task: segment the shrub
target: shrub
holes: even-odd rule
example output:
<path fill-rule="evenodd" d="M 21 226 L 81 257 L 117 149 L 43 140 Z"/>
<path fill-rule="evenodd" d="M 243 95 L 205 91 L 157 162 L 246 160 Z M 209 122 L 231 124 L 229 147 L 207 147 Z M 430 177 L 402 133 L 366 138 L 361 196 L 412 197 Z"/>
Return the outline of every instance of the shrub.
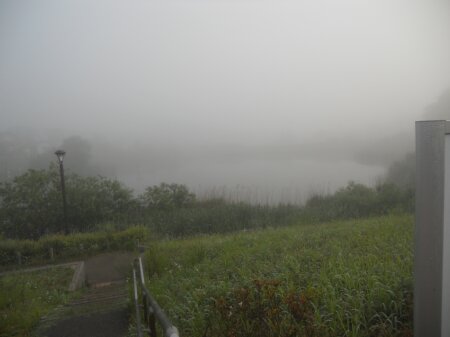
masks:
<path fill-rule="evenodd" d="M 15 177 L 13 181 L 0 184 L 0 231 L 7 237 L 17 239 L 36 239 L 44 235 L 59 233 L 64 228 L 63 223 L 59 174 L 53 165 L 49 170 L 30 170 L 20 176 Z M 132 192 L 117 181 L 101 177 L 83 177 L 73 174 L 66 176 L 66 188 L 68 209 L 67 221 L 70 232 L 91 230 L 98 223 L 109 221 L 123 221 L 136 209 L 137 203 L 132 196 Z"/>
<path fill-rule="evenodd" d="M 249 285 L 237 288 L 226 295 L 215 299 L 214 311 L 219 316 L 212 319 L 211 328 L 213 335 L 243 337 L 249 336 L 272 337 L 293 337 L 305 334 L 309 336 L 321 336 L 320 327 L 314 320 L 315 312 L 314 302 L 318 300 L 315 290 L 311 288 L 300 291 L 291 290 L 286 292 L 280 286 L 282 281 L 276 280 L 262 280 L 256 279 Z"/>
<path fill-rule="evenodd" d="M 403 213 L 414 212 L 414 189 L 402 188 L 396 185 L 389 183 L 385 183 L 372 188 L 352 182 L 345 187 L 340 189 L 331 195 L 315 195 L 308 199 L 305 205 L 304 214 L 305 218 L 309 221 L 326 221 L 336 219 L 345 219 L 358 218 L 388 214 L 392 212 Z"/>
<path fill-rule="evenodd" d="M 185 185 L 172 183 L 172 184 L 162 183 L 156 186 L 147 187 L 144 193 L 140 197 L 144 207 L 146 208 L 168 210 L 185 207 L 192 205 L 195 201 L 195 195 L 189 192 L 188 188 Z"/>
<path fill-rule="evenodd" d="M 136 248 L 136 241 L 145 241 L 149 239 L 149 233 L 147 229 L 141 226 L 135 226 L 123 231 L 115 232 L 103 232 L 81 233 L 66 235 L 55 235 L 45 236 L 36 241 L 28 240 L 4 240 L 0 241 L 0 265 L 5 266 L 18 264 L 18 254 L 20 253 L 23 266 L 50 260 L 50 255 L 49 251 L 52 247 L 54 256 L 56 260 L 62 260 L 113 250 L 132 250 Z"/>

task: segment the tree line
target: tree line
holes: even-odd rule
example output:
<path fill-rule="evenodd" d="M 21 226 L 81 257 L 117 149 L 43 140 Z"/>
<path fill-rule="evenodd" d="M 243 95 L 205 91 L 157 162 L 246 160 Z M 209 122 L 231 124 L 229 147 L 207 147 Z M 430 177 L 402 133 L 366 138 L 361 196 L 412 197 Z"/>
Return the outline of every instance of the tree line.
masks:
<path fill-rule="evenodd" d="M 220 233 L 246 229 L 282 226 L 296 222 L 306 223 L 381 215 L 393 212 L 412 212 L 414 208 L 414 187 L 409 185 L 401 186 L 388 182 L 371 187 L 352 182 L 332 194 L 311 196 L 304 205 L 251 205 L 243 202 L 235 203 L 222 199 L 198 200 L 185 185 L 164 183 L 147 187 L 142 194 L 136 195 L 119 181 L 99 176 L 90 176 L 86 177 L 70 173 L 66 178 L 67 214 L 67 225 L 69 232 L 85 232 L 108 229 L 121 230 L 136 224 L 145 225 L 158 234 L 166 236 L 182 236 L 203 233 Z M 9 181 L 0 183 L 0 235 L 6 238 L 25 239 L 37 239 L 48 234 L 63 233 L 65 226 L 60 186 L 60 177 L 56 165 L 52 165 L 46 170 L 29 170 Z"/>
<path fill-rule="evenodd" d="M 157 186 L 147 188 L 143 194 L 135 197 L 132 190 L 116 180 L 98 176 L 90 176 L 86 177 L 75 174 L 68 174 L 66 178 L 67 214 L 67 225 L 70 232 L 78 232 L 89 231 L 108 222 L 128 224 L 139 221 L 144 210 L 154 208 L 162 210 L 168 210 L 174 208 L 185 207 L 194 202 L 195 197 L 184 185 L 163 183 Z M 0 233 L 4 236 L 10 238 L 30 238 L 35 239 L 47 234 L 58 233 L 64 230 L 64 218 L 60 185 L 60 177 L 56 165 L 52 165 L 48 170 L 35 170 L 31 169 L 9 181 L 0 183 Z"/>

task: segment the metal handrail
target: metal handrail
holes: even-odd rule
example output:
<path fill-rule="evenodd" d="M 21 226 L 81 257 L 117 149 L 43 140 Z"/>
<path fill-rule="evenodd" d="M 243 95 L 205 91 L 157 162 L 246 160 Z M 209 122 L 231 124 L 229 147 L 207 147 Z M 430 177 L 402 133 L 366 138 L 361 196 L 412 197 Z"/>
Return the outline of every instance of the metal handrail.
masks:
<path fill-rule="evenodd" d="M 165 337 L 179 337 L 179 333 L 177 328 L 170 321 L 156 301 L 151 295 L 149 291 L 145 285 L 145 280 L 143 266 L 141 257 L 140 257 L 134 261 L 139 264 L 137 269 L 135 265 L 133 268 L 133 274 L 135 285 L 136 283 L 136 269 L 140 270 L 139 271 L 140 277 L 140 284 L 144 313 L 144 320 L 147 327 L 144 331 L 148 332 L 151 337 L 157 337 L 155 318 L 161 326 L 164 332 Z M 136 312 L 139 317 L 139 323 L 136 319 L 136 324 L 139 324 L 138 333 L 138 337 L 141 337 L 140 331 L 140 313 Z M 135 293 L 137 295 L 137 289 Z"/>
<path fill-rule="evenodd" d="M 134 268 L 133 269 L 133 275 L 134 295 L 134 299 L 136 314 L 136 323 L 137 337 L 142 337 L 141 322 L 141 317 L 139 307 L 138 298 L 138 294 L 136 278 L 136 272 Z"/>

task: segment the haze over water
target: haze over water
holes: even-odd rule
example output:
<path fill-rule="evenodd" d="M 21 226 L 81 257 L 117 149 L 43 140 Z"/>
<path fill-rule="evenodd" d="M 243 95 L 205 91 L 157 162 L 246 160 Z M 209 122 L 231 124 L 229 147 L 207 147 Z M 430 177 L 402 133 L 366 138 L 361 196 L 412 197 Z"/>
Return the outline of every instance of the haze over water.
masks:
<path fill-rule="evenodd" d="M 184 183 L 200 195 L 216 193 L 257 202 L 299 202 L 313 192 L 330 193 L 351 180 L 374 185 L 388 166 L 414 147 L 413 133 L 414 121 L 423 118 L 425 110 L 450 86 L 450 11 L 448 1 L 334 0 L 305 1 L 235 0 L 152 1 L 1 1 L 0 7 L 0 141 L 0 169 L 17 173 L 35 165 L 45 166 L 53 157 L 52 151 L 73 135 L 87 141 L 85 161 L 94 173 L 115 177 L 138 191 L 162 181 Z M 5 139 L 13 139 L 16 146 L 21 139 L 24 159 L 17 159 Z M 77 163 L 68 150 L 66 168 L 77 172 Z"/>

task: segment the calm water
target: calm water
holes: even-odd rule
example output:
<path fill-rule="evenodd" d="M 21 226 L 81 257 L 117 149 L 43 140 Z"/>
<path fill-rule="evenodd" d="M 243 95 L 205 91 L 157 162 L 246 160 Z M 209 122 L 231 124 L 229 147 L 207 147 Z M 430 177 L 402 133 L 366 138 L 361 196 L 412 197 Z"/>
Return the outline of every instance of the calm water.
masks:
<path fill-rule="evenodd" d="M 382 167 L 367 166 L 348 161 L 324 162 L 301 160 L 268 161 L 264 160 L 248 160 L 229 163 L 188 163 L 162 171 L 154 172 L 141 171 L 136 174 L 117 177 L 140 193 L 145 187 L 163 182 L 173 182 L 185 184 L 201 198 L 214 197 L 222 197 L 235 201 L 248 201 L 254 203 L 268 203 L 272 204 L 280 202 L 300 203 L 314 193 L 330 193 L 347 184 L 351 180 L 373 186 L 385 171 Z"/>

